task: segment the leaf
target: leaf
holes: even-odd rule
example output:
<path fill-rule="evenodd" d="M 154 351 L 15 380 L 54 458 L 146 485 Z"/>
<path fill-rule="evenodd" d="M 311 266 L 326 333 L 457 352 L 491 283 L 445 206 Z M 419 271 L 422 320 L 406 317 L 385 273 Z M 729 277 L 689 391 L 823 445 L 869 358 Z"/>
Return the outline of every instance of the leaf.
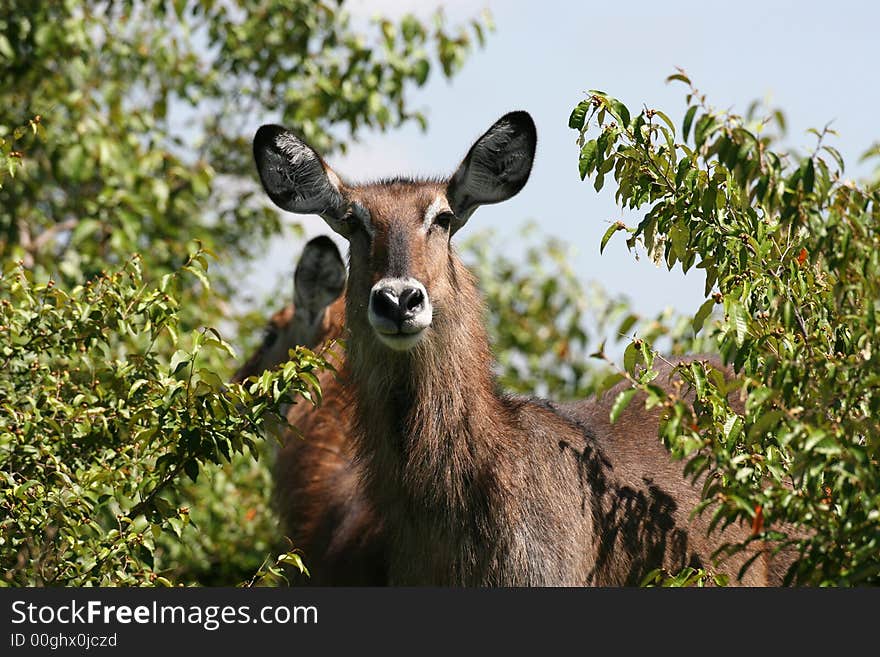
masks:
<path fill-rule="evenodd" d="M 705 372 L 702 365 L 696 362 L 692 362 L 690 366 L 691 375 L 693 376 L 696 394 L 698 398 L 702 398 L 705 394 L 706 380 Z"/>
<path fill-rule="evenodd" d="M 631 375 L 635 375 L 635 366 L 640 352 L 639 345 L 635 342 L 631 342 L 626 348 L 624 354 L 624 369 Z"/>
<path fill-rule="evenodd" d="M 199 466 L 198 462 L 194 459 L 189 459 L 184 465 L 184 470 L 188 477 L 194 482 L 196 482 L 198 477 L 199 471 Z"/>
<path fill-rule="evenodd" d="M 149 383 L 149 381 L 145 379 L 139 379 L 130 387 L 128 397 L 131 398 L 138 389 L 143 386 Z"/>
<path fill-rule="evenodd" d="M 170 372 L 172 375 L 176 374 L 188 364 L 192 357 L 189 353 L 183 350 L 177 350 L 172 356 L 170 362 Z"/>
<path fill-rule="evenodd" d="M 839 173 L 842 174 L 845 168 L 844 161 L 839 151 L 835 148 L 826 144 L 822 149 L 829 153 L 834 159 L 839 169 Z"/>
<path fill-rule="evenodd" d="M 618 117 L 623 127 L 629 126 L 630 121 L 630 113 L 624 104 L 620 101 L 616 99 L 611 99 L 611 106 L 612 110 Z"/>
<path fill-rule="evenodd" d="M 82 219 L 77 224 L 70 236 L 70 242 L 75 245 L 80 243 L 86 238 L 96 239 L 91 236 L 102 228 L 102 223 L 94 219 Z"/>
<path fill-rule="evenodd" d="M 419 87 L 424 85 L 428 77 L 430 70 L 430 62 L 426 59 L 421 59 L 416 62 L 413 71 L 416 82 Z"/>
<path fill-rule="evenodd" d="M 666 82 L 668 83 L 672 81 L 680 81 L 690 86 L 691 82 L 689 78 L 685 75 L 680 73 L 676 73 L 671 75 L 666 78 Z"/>
<path fill-rule="evenodd" d="M 571 129 L 580 130 L 583 128 L 586 118 L 586 116 L 592 104 L 590 100 L 583 100 L 573 110 L 569 118 L 568 124 Z"/>
<path fill-rule="evenodd" d="M 192 266 L 185 266 L 181 268 L 195 275 L 205 288 L 206 289 L 210 289 L 210 283 L 204 271 L 200 267 Z"/>
<path fill-rule="evenodd" d="M 182 535 L 183 523 L 179 518 L 172 517 L 167 519 L 167 521 L 172 530 L 179 539 Z"/>
<path fill-rule="evenodd" d="M 633 388 L 630 388 L 619 393 L 612 407 L 610 414 L 610 418 L 611 424 L 615 422 L 630 403 L 637 390 Z"/>
<path fill-rule="evenodd" d="M 176 508 L 171 505 L 166 499 L 158 496 L 152 498 L 152 504 L 157 513 L 161 515 L 164 518 L 173 517 L 177 512 Z"/>
<path fill-rule="evenodd" d="M 639 348 L 644 362 L 646 367 L 650 368 L 653 366 L 654 358 L 654 353 L 651 348 L 649 341 L 645 340 L 641 340 L 636 344 Z"/>
<path fill-rule="evenodd" d="M 0 56 L 4 57 L 5 59 L 12 60 L 15 58 L 15 54 L 8 39 L 5 35 L 0 34 Z"/>
<path fill-rule="evenodd" d="M 475 19 L 471 21 L 471 25 L 477 37 L 477 40 L 480 47 L 485 47 L 486 39 L 483 27 L 479 21 Z"/>
<path fill-rule="evenodd" d="M 588 175 L 595 165 L 597 154 L 597 140 L 591 140 L 585 143 L 581 151 L 579 161 L 579 172 L 582 181 Z"/>
<path fill-rule="evenodd" d="M 320 383 L 317 377 L 311 372 L 307 371 L 304 371 L 299 373 L 298 377 L 309 384 L 317 390 L 320 390 Z"/>
<path fill-rule="evenodd" d="M 784 416 L 783 410 L 775 409 L 763 413 L 756 421 L 750 429 L 748 433 L 748 438 L 752 441 L 757 440 L 766 433 L 769 429 L 777 424 Z"/>
<path fill-rule="evenodd" d="M 236 358 L 237 356 L 234 348 L 222 338 L 219 332 L 215 329 L 208 326 L 207 331 L 215 336 L 216 339 L 208 339 L 204 343 L 219 347 L 225 351 L 231 358 Z"/>
<path fill-rule="evenodd" d="M 748 327 L 749 317 L 744 307 L 739 302 L 734 302 L 731 306 L 729 312 L 729 316 L 734 328 L 737 346 L 742 346 L 748 331 Z"/>
<path fill-rule="evenodd" d="M 826 440 L 828 434 L 823 430 L 819 429 L 815 429 L 810 432 L 810 435 L 804 443 L 803 450 L 807 452 L 811 451 L 819 444 Z"/>
<path fill-rule="evenodd" d="M 643 128 L 645 124 L 644 112 L 640 112 L 637 116 L 633 123 L 632 129 L 635 139 L 637 143 L 642 144 L 645 142 L 645 137 L 643 133 Z"/>
<path fill-rule="evenodd" d="M 808 193 L 813 192 L 815 177 L 815 170 L 812 158 L 806 160 L 804 167 L 804 172 L 802 178 L 803 189 Z"/>
<path fill-rule="evenodd" d="M 201 369 L 198 372 L 199 380 L 203 383 L 208 386 L 211 392 L 217 392 L 223 390 L 225 382 L 221 377 L 211 370 Z"/>
<path fill-rule="evenodd" d="M 293 552 L 289 552 L 279 556 L 276 563 L 291 565 L 295 567 L 302 573 L 309 576 L 309 572 L 299 554 Z"/>
<path fill-rule="evenodd" d="M 34 487 L 39 485 L 39 482 L 35 480 L 29 480 L 25 482 L 14 488 L 13 492 L 13 496 L 18 499 L 23 500 L 28 490 Z"/>
<path fill-rule="evenodd" d="M 603 236 L 601 240 L 600 247 L 600 256 L 603 252 L 605 247 L 612 236 L 612 235 L 622 229 L 621 225 L 618 223 L 614 223 L 607 229 Z"/>
<path fill-rule="evenodd" d="M 700 147 L 703 143 L 708 133 L 715 124 L 715 120 L 713 116 L 709 114 L 701 116 L 696 125 L 694 135 L 694 142 L 697 147 Z"/>
<path fill-rule="evenodd" d="M 714 183 L 710 183 L 707 187 L 702 197 L 701 210 L 702 208 L 704 218 L 708 219 L 713 215 L 716 208 L 717 194 L 718 189 Z"/>
<path fill-rule="evenodd" d="M 675 255 L 681 261 L 685 260 L 690 239 L 690 232 L 686 224 L 682 221 L 678 221 L 669 229 L 669 235 Z"/>
<path fill-rule="evenodd" d="M 618 334 L 623 335 L 627 335 L 631 329 L 639 319 L 638 315 L 630 313 L 630 314 L 626 316 L 619 326 L 617 330 Z"/>
<path fill-rule="evenodd" d="M 708 318 L 716 304 L 713 299 L 707 299 L 700 307 L 694 317 L 692 323 L 692 327 L 695 334 L 699 332 L 703 327 L 707 318 Z"/>
<path fill-rule="evenodd" d="M 662 581 L 663 577 L 663 571 L 660 569 L 653 569 L 646 574 L 641 581 L 639 585 L 641 587 L 647 587 L 652 586 Z"/>
<path fill-rule="evenodd" d="M 391 21 L 387 20 L 381 20 L 381 29 L 385 38 L 387 44 L 390 49 L 395 40 L 395 26 Z"/>
<path fill-rule="evenodd" d="M 743 420 L 741 416 L 735 414 L 728 417 L 723 426 L 723 434 L 728 448 L 732 447 L 734 442 L 739 436 L 742 430 L 743 424 Z"/>
<path fill-rule="evenodd" d="M 784 113 L 780 110 L 776 110 L 773 114 L 774 118 L 779 126 L 780 130 L 783 134 L 787 131 L 787 124 Z"/>
<path fill-rule="evenodd" d="M 669 117 L 666 114 L 659 110 L 654 110 L 655 115 L 659 117 L 667 125 L 672 135 L 675 131 L 673 123 Z"/>

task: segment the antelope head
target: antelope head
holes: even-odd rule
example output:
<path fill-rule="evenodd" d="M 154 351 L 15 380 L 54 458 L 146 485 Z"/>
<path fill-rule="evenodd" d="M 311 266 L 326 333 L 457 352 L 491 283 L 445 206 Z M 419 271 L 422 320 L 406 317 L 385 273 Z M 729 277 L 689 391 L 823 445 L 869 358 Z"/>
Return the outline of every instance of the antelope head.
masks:
<path fill-rule="evenodd" d="M 350 241 L 347 321 L 351 324 L 367 323 L 379 344 L 397 351 L 408 351 L 421 342 L 436 322 L 439 313 L 453 312 L 459 299 L 459 265 L 449 240 L 466 222 L 478 206 L 504 201 L 518 193 L 529 179 L 536 146 L 536 128 L 528 112 L 516 111 L 499 118 L 473 145 L 450 178 L 437 180 L 398 178 L 365 184 L 349 184 L 333 171 L 310 145 L 278 125 L 262 125 L 254 139 L 254 156 L 263 187 L 273 202 L 283 209 L 297 213 L 318 213 L 332 229 Z"/>

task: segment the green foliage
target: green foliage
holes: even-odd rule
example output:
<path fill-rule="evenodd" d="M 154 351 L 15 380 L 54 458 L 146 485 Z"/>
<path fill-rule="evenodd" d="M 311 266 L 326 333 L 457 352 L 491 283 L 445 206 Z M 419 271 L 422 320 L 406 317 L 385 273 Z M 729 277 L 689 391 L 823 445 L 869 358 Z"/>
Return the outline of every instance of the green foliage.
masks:
<path fill-rule="evenodd" d="M 288 561 L 288 551 L 295 547 L 280 542 L 277 519 L 268 499 L 273 486 L 271 471 L 273 442 L 264 439 L 256 443 L 257 459 L 249 452 L 233 454 L 229 460 L 212 467 L 194 482 L 186 478 L 181 481 L 174 494 L 175 504 L 189 507 L 190 522 L 182 528 L 180 536 L 164 534 L 157 543 L 157 561 L 165 569 L 168 579 L 181 584 L 208 586 L 225 586 L 248 582 L 265 584 L 283 582 L 282 564 Z"/>
<path fill-rule="evenodd" d="M 653 570 L 643 578 L 641 585 L 647 587 L 665 587 L 669 588 L 690 587 L 723 586 L 728 585 L 728 578 L 722 574 L 715 574 L 701 568 L 685 567 L 681 572 L 671 575 L 660 570 Z"/>
<path fill-rule="evenodd" d="M 524 259 L 517 259 L 507 255 L 511 250 L 490 230 L 484 230 L 470 237 L 462 246 L 466 262 L 477 277 L 488 308 L 487 322 L 497 362 L 499 383 L 506 390 L 552 396 L 556 398 L 575 398 L 588 394 L 596 370 L 587 357 L 588 336 L 586 326 L 587 293 L 568 264 L 570 254 L 558 240 L 536 237 L 535 225 L 527 224 L 517 238 L 526 244 Z M 608 304 L 597 289 L 592 291 L 593 302 Z M 491 251 L 484 247 L 493 244 Z"/>
<path fill-rule="evenodd" d="M 198 272 L 204 277 L 205 253 L 196 251 L 179 273 L 165 275 L 157 288 L 145 283 L 138 256 L 116 270 L 66 292 L 51 281 L 39 285 L 22 265 L 8 265 L 0 279 L 0 320 L 2 371 L 0 375 L 0 509 L 0 564 L 5 582 L 18 585 L 170 583 L 156 552 L 164 534 L 179 536 L 192 518 L 188 507 L 176 505 L 174 491 L 184 476 L 196 482 L 201 472 L 248 450 L 255 456 L 266 416 L 277 415 L 278 404 L 319 399 L 313 372 L 327 365 L 308 350 L 299 350 L 284 368 L 247 385 L 227 384 L 207 364 L 218 351 L 233 356 L 232 349 L 213 328 L 180 336 L 179 289 L 187 284 L 183 277 Z"/>
<path fill-rule="evenodd" d="M 608 173 L 614 176 L 618 204 L 644 213 L 640 224 L 626 233 L 629 248 L 641 244 L 656 263 L 704 270 L 706 300 L 693 317 L 693 326 L 738 375 L 731 383 L 710 363 L 683 364 L 677 370 L 696 398 L 692 410 L 679 394 L 669 396 L 652 383 L 655 352 L 648 339 L 634 341 L 623 374 L 648 395 L 647 404 L 666 406 L 660 434 L 675 456 L 686 459 L 693 475 L 708 473 L 701 510 L 710 508 L 715 523 L 748 522 L 753 528 L 753 539 L 794 545 L 802 554 L 790 576 L 800 583 L 835 586 L 877 583 L 880 578 L 880 503 L 878 357 L 878 312 L 880 188 L 874 183 L 858 184 L 843 177 L 844 159 L 827 141 L 831 130 L 813 131 L 815 146 L 804 154 L 780 150 L 772 125 L 784 130 L 784 117 L 777 111 L 756 119 L 757 105 L 745 117 L 712 109 L 682 71 L 670 78 L 688 85 L 687 104 L 680 135 L 669 117 L 657 109 L 645 109 L 632 118 L 620 101 L 596 90 L 573 111 L 569 125 L 579 131 L 580 171 L 600 190 Z"/>
<path fill-rule="evenodd" d="M 2 189 L 2 181 L 5 176 L 14 177 L 16 171 L 20 168 L 23 155 L 21 151 L 16 149 L 16 145 L 20 142 L 30 129 L 35 137 L 43 129 L 41 125 L 42 116 L 37 115 L 27 121 L 27 125 L 20 125 L 11 129 L 7 126 L 0 126 L 0 163 L 0 189 Z M 0 41 L 0 47 L 2 47 L 2 41 Z"/>

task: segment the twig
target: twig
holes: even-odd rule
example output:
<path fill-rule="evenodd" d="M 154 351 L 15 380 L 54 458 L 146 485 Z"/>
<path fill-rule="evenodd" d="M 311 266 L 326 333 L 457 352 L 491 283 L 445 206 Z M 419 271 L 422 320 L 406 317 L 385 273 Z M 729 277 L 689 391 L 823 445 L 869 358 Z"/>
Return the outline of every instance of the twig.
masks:
<path fill-rule="evenodd" d="M 59 233 L 75 228 L 79 223 L 79 219 L 69 219 L 58 223 L 57 223 L 43 231 L 38 237 L 34 239 L 30 247 L 24 247 L 34 255 L 49 242 L 54 237 Z"/>

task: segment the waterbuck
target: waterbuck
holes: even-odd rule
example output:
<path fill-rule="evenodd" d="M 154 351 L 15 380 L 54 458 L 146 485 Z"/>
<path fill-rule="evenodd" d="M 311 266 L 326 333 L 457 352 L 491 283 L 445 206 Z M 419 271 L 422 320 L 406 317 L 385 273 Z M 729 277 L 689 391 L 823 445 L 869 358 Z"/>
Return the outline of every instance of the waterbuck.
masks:
<path fill-rule="evenodd" d="M 508 396 L 496 390 L 481 298 L 474 281 L 450 242 L 480 205 L 502 202 L 521 191 L 530 174 L 536 146 L 535 122 L 524 111 L 505 114 L 475 142 L 451 178 L 440 180 L 396 178 L 365 184 L 350 184 L 334 172 L 310 145 L 280 126 L 263 125 L 254 136 L 254 156 L 263 187 L 273 202 L 291 212 L 320 214 L 329 226 L 349 241 L 349 276 L 345 296 L 347 338 L 346 401 L 352 405 L 354 450 L 362 468 L 363 490 L 383 522 L 391 584 L 416 585 L 634 585 L 653 567 L 676 571 L 685 566 L 711 566 L 711 556 L 720 543 L 742 539 L 749 529 L 733 526 L 707 537 L 707 519 L 688 517 L 700 498 L 699 489 L 683 476 L 682 464 L 672 461 L 657 438 L 657 415 L 632 405 L 614 425 L 608 421 L 608 399 L 563 406 L 540 400 Z M 746 571 L 743 584 L 777 583 L 778 575 L 767 554 L 759 554 L 759 565 Z M 723 569 L 734 574 L 750 555 L 746 552 L 728 560 Z"/>
<path fill-rule="evenodd" d="M 325 401 L 319 408 L 306 403 L 294 404 L 287 412 L 287 419 L 302 435 L 283 430 L 273 470 L 273 503 L 280 517 L 283 532 L 303 555 L 311 577 L 296 579 L 297 583 L 346 586 L 386 584 L 387 579 L 380 524 L 361 491 L 350 438 L 352 413 L 338 377 L 329 370 L 318 374 Z M 232 380 L 240 381 L 287 362 L 289 351 L 298 345 L 320 349 L 342 336 L 345 306 L 341 294 L 345 285 L 346 271 L 337 247 L 327 236 L 311 239 L 304 248 L 294 273 L 294 302 L 274 314 L 268 324 L 262 344 L 236 373 Z"/>
<path fill-rule="evenodd" d="M 312 348 L 340 336 L 343 319 L 341 296 L 346 280 L 346 269 L 337 247 L 328 236 L 319 236 L 306 243 L 294 272 L 293 302 L 275 313 L 270 319 L 265 330 L 263 341 L 256 350 L 236 372 L 231 380 L 239 382 L 251 376 L 260 374 L 288 360 L 288 351 L 298 345 Z"/>

